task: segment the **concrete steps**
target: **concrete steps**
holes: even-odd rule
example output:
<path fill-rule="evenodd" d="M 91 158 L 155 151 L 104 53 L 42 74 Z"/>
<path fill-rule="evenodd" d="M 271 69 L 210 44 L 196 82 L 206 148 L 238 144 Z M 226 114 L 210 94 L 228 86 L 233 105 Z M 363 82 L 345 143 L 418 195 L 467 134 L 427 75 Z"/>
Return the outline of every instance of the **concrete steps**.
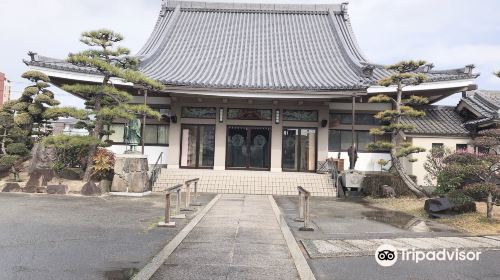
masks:
<path fill-rule="evenodd" d="M 220 171 L 197 169 L 181 169 L 175 170 L 167 169 L 163 169 L 160 176 L 152 191 L 162 191 L 167 187 L 182 183 L 189 179 L 200 178 L 199 187 L 199 192 L 243 194 L 272 195 L 297 195 L 297 186 L 301 186 L 310 192 L 314 196 L 327 196 L 334 197 L 336 194 L 332 180 L 328 174 L 303 173 L 295 172 L 283 172 L 251 171 L 238 171 L 230 170 Z"/>

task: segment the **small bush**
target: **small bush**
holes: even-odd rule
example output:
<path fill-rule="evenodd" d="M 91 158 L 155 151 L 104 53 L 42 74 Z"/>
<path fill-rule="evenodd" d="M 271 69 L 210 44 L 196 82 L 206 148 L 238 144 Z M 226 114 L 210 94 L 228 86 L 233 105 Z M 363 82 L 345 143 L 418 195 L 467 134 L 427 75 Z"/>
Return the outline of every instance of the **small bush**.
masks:
<path fill-rule="evenodd" d="M 92 178 L 96 180 L 104 180 L 102 179 L 112 180 L 114 174 L 113 172 L 114 168 L 115 160 L 114 154 L 108 150 L 103 148 L 99 148 L 96 152 L 95 156 L 93 158 L 93 169 Z"/>
<path fill-rule="evenodd" d="M 476 183 L 474 184 L 466 185 L 464 188 L 464 193 L 476 200 L 478 201 L 482 201 L 486 200 L 487 197 L 490 192 L 494 197 L 497 189 L 496 185 L 491 183 Z"/>
<path fill-rule="evenodd" d="M 454 204 L 452 210 L 457 213 L 462 213 L 475 212 L 476 210 L 476 205 L 473 198 L 467 195 L 461 190 L 455 190 L 448 193 L 448 197 L 450 201 L 450 202 Z"/>
<path fill-rule="evenodd" d="M 367 173 L 363 181 L 363 194 L 369 196 L 378 197 L 382 197 L 382 185 L 388 185 L 394 189 L 397 197 L 404 196 L 413 196 L 413 193 L 406 186 L 400 177 L 392 173 L 386 172 L 381 172 L 377 173 Z M 410 175 L 411 179 L 415 181 L 417 177 Z"/>
<path fill-rule="evenodd" d="M 28 149 L 24 143 L 13 143 L 6 146 L 6 150 L 7 154 L 11 155 L 24 156 L 28 155 L 30 151 Z"/>
<path fill-rule="evenodd" d="M 53 169 L 57 172 L 59 172 L 65 168 L 85 168 L 87 164 L 86 161 L 91 148 L 99 143 L 99 141 L 93 137 L 89 136 L 78 136 L 58 135 L 50 136 L 44 139 L 44 145 L 55 147 L 57 154 L 57 160 L 58 161 L 54 162 Z"/>

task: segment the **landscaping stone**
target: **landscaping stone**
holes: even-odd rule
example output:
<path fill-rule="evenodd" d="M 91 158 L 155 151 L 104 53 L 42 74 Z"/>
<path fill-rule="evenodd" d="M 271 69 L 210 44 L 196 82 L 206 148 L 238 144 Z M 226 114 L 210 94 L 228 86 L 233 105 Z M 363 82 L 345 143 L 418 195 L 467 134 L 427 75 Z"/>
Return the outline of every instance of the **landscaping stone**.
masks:
<path fill-rule="evenodd" d="M 148 164 L 146 155 L 126 154 L 124 155 L 117 155 L 115 160 L 114 173 L 115 173 L 111 187 L 111 192 L 125 192 L 142 193 L 148 191 L 149 187 Z"/>
<path fill-rule="evenodd" d="M 26 187 L 35 187 L 47 186 L 48 182 L 50 182 L 54 177 L 54 171 L 51 169 L 38 169 L 33 171 L 30 175 L 28 182 L 26 183 Z"/>
<path fill-rule="evenodd" d="M 69 190 L 68 186 L 66 185 L 59 184 L 57 185 L 48 185 L 47 188 L 47 193 L 50 194 L 68 194 Z"/>
<path fill-rule="evenodd" d="M 474 212 L 476 211 L 476 206 L 473 201 L 469 202 L 464 202 L 461 204 L 455 204 L 447 197 L 443 197 L 441 198 L 434 198 L 426 200 L 424 206 L 424 210 L 428 213 L 430 217 L 435 218 L 440 218 L 461 213 Z"/>
<path fill-rule="evenodd" d="M 99 184 L 100 190 L 101 188 L 102 193 L 107 193 L 111 191 L 111 189 L 112 181 L 108 180 L 101 180 Z"/>
<path fill-rule="evenodd" d="M 84 171 L 79 168 L 67 168 L 58 173 L 58 176 L 61 178 L 69 180 L 80 180 L 83 178 L 84 172 Z"/>
<path fill-rule="evenodd" d="M 94 182 L 87 182 L 87 184 L 86 182 L 82 188 L 81 193 L 81 194 L 85 196 L 98 196 L 102 194 L 101 188 L 97 186 Z"/>
<path fill-rule="evenodd" d="M 2 192 L 22 192 L 22 190 L 19 184 L 14 182 L 9 182 L 5 184 L 2 190 Z"/>
<path fill-rule="evenodd" d="M 29 169 L 30 174 L 36 170 L 51 169 L 54 163 L 57 159 L 57 152 L 55 148 L 51 147 L 46 147 L 41 143 L 36 143 L 32 151 L 32 157 Z"/>
<path fill-rule="evenodd" d="M 382 192 L 381 190 L 382 196 L 383 197 L 394 197 L 396 196 L 396 192 L 395 192 L 394 188 L 393 188 L 389 186 L 385 185 L 383 186 L 382 187 Z"/>

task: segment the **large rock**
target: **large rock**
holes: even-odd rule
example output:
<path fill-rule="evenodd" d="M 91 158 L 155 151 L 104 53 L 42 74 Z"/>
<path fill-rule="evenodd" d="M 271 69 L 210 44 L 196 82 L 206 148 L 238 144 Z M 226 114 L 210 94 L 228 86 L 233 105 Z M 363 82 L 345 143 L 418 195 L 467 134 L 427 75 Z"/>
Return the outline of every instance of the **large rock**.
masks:
<path fill-rule="evenodd" d="M 103 193 L 107 193 L 111 191 L 111 189 L 112 181 L 106 180 L 102 180 L 99 182 L 99 186 L 102 192 Z"/>
<path fill-rule="evenodd" d="M 148 167 L 147 156 L 134 154 L 127 154 L 123 155 L 117 155 L 115 161 L 114 172 L 114 176 L 111 188 L 111 192 L 125 192 L 142 193 L 149 190 L 149 184 Z"/>
<path fill-rule="evenodd" d="M 476 204 L 472 201 L 464 201 L 460 203 L 454 203 L 450 197 L 442 197 L 440 198 L 434 198 L 426 200 L 424 206 L 425 211 L 429 214 L 430 217 L 435 218 L 439 218 L 446 217 L 457 214 L 469 212 L 476 212 Z"/>
<path fill-rule="evenodd" d="M 81 193 L 81 194 L 85 196 L 98 196 L 102 194 L 100 187 L 99 187 L 93 182 L 87 182 L 87 184 L 86 182 L 82 188 Z"/>
<path fill-rule="evenodd" d="M 61 194 L 63 195 L 68 194 L 69 190 L 68 186 L 66 185 L 59 184 L 57 185 L 48 185 L 46 190 L 48 194 Z"/>
<path fill-rule="evenodd" d="M 382 197 L 388 198 L 392 198 L 396 196 L 396 192 L 395 192 L 394 188 L 390 187 L 391 186 L 383 185 L 381 189 L 381 193 Z"/>
<path fill-rule="evenodd" d="M 47 186 L 48 182 L 50 182 L 54 177 L 54 171 L 51 169 L 37 169 L 33 171 L 32 171 L 29 178 L 28 182 L 26 183 L 26 187 L 38 187 Z"/>
<path fill-rule="evenodd" d="M 32 150 L 32 159 L 29 168 L 30 174 L 36 170 L 45 169 L 51 169 L 54 163 L 57 159 L 57 152 L 55 148 L 51 147 L 47 147 L 40 143 L 36 143 Z"/>
<path fill-rule="evenodd" d="M 5 184 L 2 190 L 2 192 L 22 192 L 22 190 L 19 184 L 14 182 L 9 182 Z"/>

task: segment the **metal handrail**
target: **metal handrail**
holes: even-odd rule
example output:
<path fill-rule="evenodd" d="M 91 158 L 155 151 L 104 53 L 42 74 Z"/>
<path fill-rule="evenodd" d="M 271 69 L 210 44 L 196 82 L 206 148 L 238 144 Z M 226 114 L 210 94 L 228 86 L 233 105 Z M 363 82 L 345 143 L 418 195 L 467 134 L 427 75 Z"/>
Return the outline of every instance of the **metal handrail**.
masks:
<path fill-rule="evenodd" d="M 181 184 L 179 184 L 168 188 L 166 188 L 166 192 L 169 193 L 173 193 L 175 190 L 175 192 L 182 188 L 183 185 Z"/>
<path fill-rule="evenodd" d="M 151 192 L 152 190 L 154 185 L 158 179 L 158 178 L 161 173 L 161 164 L 160 164 L 162 161 L 163 152 L 161 152 L 155 164 L 152 169 L 150 178 L 149 183 L 149 188 Z"/>

